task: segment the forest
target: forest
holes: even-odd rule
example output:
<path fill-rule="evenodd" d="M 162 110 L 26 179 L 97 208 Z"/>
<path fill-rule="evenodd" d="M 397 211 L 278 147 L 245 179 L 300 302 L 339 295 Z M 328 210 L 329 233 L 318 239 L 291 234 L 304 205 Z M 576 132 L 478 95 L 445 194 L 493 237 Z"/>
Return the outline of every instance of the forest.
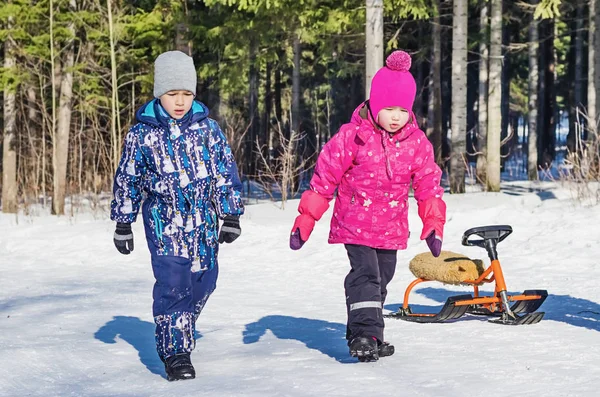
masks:
<path fill-rule="evenodd" d="M 228 138 L 244 181 L 256 181 L 268 191 L 278 189 L 281 199 L 294 196 L 310 172 L 319 150 L 367 97 L 370 79 L 389 53 L 400 48 L 410 53 L 418 90 L 414 110 L 420 126 L 434 146 L 437 163 L 443 168 L 450 193 L 462 194 L 469 179 L 490 191 L 498 191 L 508 160 L 521 158 L 524 178 L 537 181 L 545 174 L 582 183 L 600 182 L 598 124 L 600 104 L 600 0 L 157 0 L 6 0 L 0 4 L 0 52 L 1 130 L 2 213 L 14 213 L 34 203 L 50 207 L 53 214 L 65 214 L 65 200 L 72 196 L 109 194 L 127 130 L 135 121 L 135 111 L 152 97 L 153 60 L 164 51 L 178 49 L 194 57 L 198 78 L 197 99 L 206 104 Z"/>

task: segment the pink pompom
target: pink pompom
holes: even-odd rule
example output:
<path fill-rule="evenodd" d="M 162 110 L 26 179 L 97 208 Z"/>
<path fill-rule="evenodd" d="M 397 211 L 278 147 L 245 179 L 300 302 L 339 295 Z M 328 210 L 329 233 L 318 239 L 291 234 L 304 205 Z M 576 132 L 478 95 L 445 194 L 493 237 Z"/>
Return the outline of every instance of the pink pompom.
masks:
<path fill-rule="evenodd" d="M 411 64 L 411 58 L 409 54 L 404 51 L 398 50 L 390 54 L 386 60 L 386 66 L 390 69 L 396 71 L 403 71 L 405 72 L 410 70 Z"/>

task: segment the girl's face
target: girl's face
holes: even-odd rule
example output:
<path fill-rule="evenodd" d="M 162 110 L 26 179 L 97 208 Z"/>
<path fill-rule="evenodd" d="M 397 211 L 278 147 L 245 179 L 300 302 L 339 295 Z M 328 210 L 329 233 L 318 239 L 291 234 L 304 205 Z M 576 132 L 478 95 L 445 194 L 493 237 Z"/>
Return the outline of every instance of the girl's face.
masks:
<path fill-rule="evenodd" d="M 381 109 L 377 116 L 377 123 L 387 131 L 392 134 L 398 131 L 408 123 L 410 117 L 409 113 L 406 109 L 396 106 Z"/>
<path fill-rule="evenodd" d="M 193 93 L 183 90 L 173 90 L 175 91 L 170 91 L 164 94 L 159 98 L 162 106 L 172 118 L 177 119 L 181 119 L 191 108 L 193 103 L 194 97 Z"/>

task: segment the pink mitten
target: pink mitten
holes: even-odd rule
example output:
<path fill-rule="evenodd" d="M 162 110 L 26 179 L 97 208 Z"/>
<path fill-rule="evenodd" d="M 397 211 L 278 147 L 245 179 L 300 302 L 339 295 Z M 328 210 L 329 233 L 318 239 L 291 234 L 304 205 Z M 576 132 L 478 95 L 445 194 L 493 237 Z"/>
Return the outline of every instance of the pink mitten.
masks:
<path fill-rule="evenodd" d="M 327 209 L 329 205 L 328 200 L 315 191 L 307 190 L 303 194 L 299 204 L 298 210 L 300 214 L 295 220 L 294 224 L 291 231 L 290 242 L 290 248 L 294 250 L 300 249 L 308 239 L 314 228 L 315 222 L 319 220 Z"/>
<path fill-rule="evenodd" d="M 293 250 L 297 250 L 301 248 L 308 239 L 314 228 L 315 224 L 315 220 L 309 215 L 305 214 L 300 214 L 296 219 L 293 226 L 292 231 L 290 238 L 290 248 Z"/>

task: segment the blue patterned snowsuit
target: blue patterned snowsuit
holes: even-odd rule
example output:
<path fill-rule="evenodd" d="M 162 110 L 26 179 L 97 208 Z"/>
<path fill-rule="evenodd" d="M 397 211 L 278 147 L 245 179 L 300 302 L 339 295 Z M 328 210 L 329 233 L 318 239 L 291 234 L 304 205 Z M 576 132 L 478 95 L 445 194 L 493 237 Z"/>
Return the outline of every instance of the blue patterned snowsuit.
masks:
<path fill-rule="evenodd" d="M 142 211 L 146 235 L 156 281 L 153 292 L 153 313 L 156 325 L 157 352 L 162 359 L 177 353 L 190 352 L 195 348 L 194 332 L 196 320 L 208 298 L 215 288 L 218 271 L 217 257 L 218 249 L 218 219 L 230 215 L 242 215 L 244 210 L 240 194 L 242 186 L 231 150 L 217 123 L 208 117 L 208 110 L 202 103 L 194 101 L 192 108 L 181 120 L 171 119 L 155 98 L 138 110 L 136 117 L 138 122 L 128 131 L 122 156 L 115 176 L 111 209 L 111 219 L 118 222 L 130 223 L 135 221 L 143 198 Z"/>

